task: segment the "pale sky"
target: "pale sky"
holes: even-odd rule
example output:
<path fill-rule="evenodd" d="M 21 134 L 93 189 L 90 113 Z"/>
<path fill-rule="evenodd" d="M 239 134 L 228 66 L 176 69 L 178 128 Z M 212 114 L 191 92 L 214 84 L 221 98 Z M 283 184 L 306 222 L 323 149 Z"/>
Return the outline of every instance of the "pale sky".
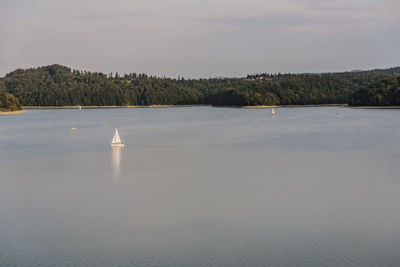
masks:
<path fill-rule="evenodd" d="M 250 73 L 301 72 L 324 72 L 393 67 L 400 65 L 400 0 L 112 0 L 0 0 L 0 77 L 17 68 L 35 67 L 52 64 L 59 64 L 82 70 L 125 73 L 136 72 L 172 77 L 182 76 L 191 78 L 224 76 L 229 77 L 240 77 Z"/>

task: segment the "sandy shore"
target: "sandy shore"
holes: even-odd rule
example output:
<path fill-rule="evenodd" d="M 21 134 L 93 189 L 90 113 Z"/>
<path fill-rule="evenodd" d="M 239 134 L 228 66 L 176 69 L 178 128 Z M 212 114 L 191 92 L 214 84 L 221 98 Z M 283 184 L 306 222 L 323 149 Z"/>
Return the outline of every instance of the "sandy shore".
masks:
<path fill-rule="evenodd" d="M 345 104 L 307 104 L 305 105 L 268 105 L 250 106 L 242 106 L 242 108 L 268 108 L 283 107 L 287 108 L 304 107 L 332 107 L 330 106 L 337 107 L 346 107 L 349 105 Z"/>
<path fill-rule="evenodd" d="M 242 108 L 246 108 L 259 109 L 257 108 L 261 109 L 266 108 L 270 108 L 281 107 L 277 105 L 260 105 L 258 106 L 242 106 Z"/>
<path fill-rule="evenodd" d="M 24 109 L 79 109 L 79 107 L 83 109 L 96 109 L 119 108 L 160 108 L 189 107 L 210 106 L 212 105 L 131 105 L 123 106 L 111 105 L 107 106 L 23 106 Z M 228 107 L 235 108 L 258 109 L 276 108 L 280 107 L 285 108 L 310 107 L 347 107 L 357 109 L 399 109 L 400 106 L 350 106 L 346 104 L 317 104 L 313 105 L 270 105 L 248 106 L 213 106 L 216 107 Z M 0 113 L 1 114 L 7 114 L 20 113 L 25 111 L 17 111 L 15 112 L 4 112 Z"/>
<path fill-rule="evenodd" d="M 17 111 L 12 111 L 8 112 L 0 111 L 0 114 L 17 114 L 26 112 L 26 110 L 21 110 Z"/>
<path fill-rule="evenodd" d="M 282 105 L 279 107 L 290 107 L 288 108 L 293 107 L 348 107 L 348 104 L 308 104 L 304 105 Z"/>
<path fill-rule="evenodd" d="M 80 109 L 78 108 L 85 109 L 94 109 L 113 108 L 161 108 L 174 107 L 178 107 L 180 106 L 172 105 L 133 105 L 121 106 L 113 105 L 109 105 L 107 106 L 25 106 L 22 108 L 27 109 Z"/>
<path fill-rule="evenodd" d="M 350 108 L 357 109 L 400 109 L 400 106 L 349 106 Z"/>

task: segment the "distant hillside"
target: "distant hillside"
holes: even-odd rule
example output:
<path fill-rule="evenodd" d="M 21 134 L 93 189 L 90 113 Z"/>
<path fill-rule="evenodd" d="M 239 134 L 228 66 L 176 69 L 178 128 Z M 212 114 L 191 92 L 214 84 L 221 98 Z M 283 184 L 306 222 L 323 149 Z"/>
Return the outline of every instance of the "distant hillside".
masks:
<path fill-rule="evenodd" d="M 0 79 L 0 92 L 6 92 L 15 95 L 20 101 L 22 105 L 29 106 L 96 105 L 145 105 L 158 104 L 163 105 L 204 104 L 233 106 L 256 105 L 279 105 L 326 104 L 345 104 L 355 97 L 356 92 L 362 93 L 362 89 L 373 85 L 384 79 L 390 79 L 400 75 L 400 67 L 378 70 L 355 72 L 312 74 L 255 74 L 242 78 L 180 79 L 163 78 L 133 73 L 123 75 L 113 74 L 94 73 L 86 71 L 73 70 L 67 67 L 59 65 L 52 65 L 43 67 L 27 69 L 17 69 Z"/>

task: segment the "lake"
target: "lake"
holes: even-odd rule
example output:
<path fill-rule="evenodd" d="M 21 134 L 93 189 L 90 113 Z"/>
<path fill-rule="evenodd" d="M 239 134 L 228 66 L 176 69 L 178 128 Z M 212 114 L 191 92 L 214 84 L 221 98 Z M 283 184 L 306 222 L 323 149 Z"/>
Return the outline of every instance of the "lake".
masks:
<path fill-rule="evenodd" d="M 55 110 L 30 110 L 26 113 L 0 116 L 0 266 L 400 266 L 400 109 L 356 109 L 337 107 L 275 108 L 276 115 L 272 117 L 270 109 L 253 109 L 198 107 L 150 108 Z M 113 150 L 110 143 L 116 127 L 126 147 Z"/>

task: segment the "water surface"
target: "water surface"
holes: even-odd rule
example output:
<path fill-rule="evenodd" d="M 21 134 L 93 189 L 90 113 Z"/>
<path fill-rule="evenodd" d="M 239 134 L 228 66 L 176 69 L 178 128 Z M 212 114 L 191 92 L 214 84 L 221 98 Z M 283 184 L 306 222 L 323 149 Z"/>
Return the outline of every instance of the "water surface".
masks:
<path fill-rule="evenodd" d="M 336 107 L 278 108 L 274 117 L 268 109 L 247 109 L 200 107 L 180 108 L 68 110 L 31 110 L 22 114 L 0 116 L 0 266 L 281 266 L 400 266 L 400 110 L 367 110 Z M 109 144 L 117 126 L 126 148 L 112 149 Z"/>

